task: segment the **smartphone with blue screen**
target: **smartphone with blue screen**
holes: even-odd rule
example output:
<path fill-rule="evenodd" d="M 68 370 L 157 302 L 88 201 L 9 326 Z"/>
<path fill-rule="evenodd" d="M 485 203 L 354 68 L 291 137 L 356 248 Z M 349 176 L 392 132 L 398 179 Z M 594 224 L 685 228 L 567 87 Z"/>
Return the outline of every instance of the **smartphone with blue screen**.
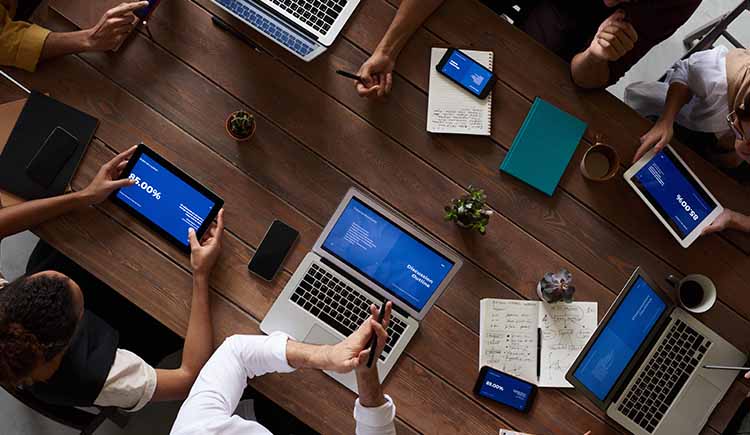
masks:
<path fill-rule="evenodd" d="M 480 371 L 479 377 L 474 388 L 474 393 L 478 396 L 489 399 L 517 410 L 524 413 L 528 412 L 530 408 L 537 391 L 537 387 L 534 384 L 498 370 L 492 368 L 488 366 L 484 366 Z"/>
<path fill-rule="evenodd" d="M 476 97 L 482 99 L 486 99 L 494 87 L 497 79 L 493 72 L 476 61 L 458 49 L 449 48 L 436 67 L 438 72 L 463 88 Z"/>
<path fill-rule="evenodd" d="M 160 0 L 148 0 L 149 4 L 145 7 L 137 10 L 133 12 L 140 20 L 148 20 L 155 9 L 156 9 L 160 2 Z"/>

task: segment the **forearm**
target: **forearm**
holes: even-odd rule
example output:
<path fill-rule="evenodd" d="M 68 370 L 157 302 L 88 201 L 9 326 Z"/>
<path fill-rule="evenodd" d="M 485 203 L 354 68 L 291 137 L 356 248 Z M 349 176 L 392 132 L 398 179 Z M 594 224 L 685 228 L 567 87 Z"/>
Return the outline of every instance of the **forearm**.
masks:
<path fill-rule="evenodd" d="M 0 238 L 15 234 L 22 231 L 27 230 L 46 221 L 76 209 L 90 205 L 91 202 L 84 192 L 75 192 L 69 194 L 48 198 L 30 201 L 0 209 Z"/>
<path fill-rule="evenodd" d="M 61 56 L 83 52 L 89 50 L 90 46 L 89 34 L 89 30 L 83 30 L 72 32 L 56 32 L 50 33 L 45 42 L 40 59 L 49 59 Z"/>
<path fill-rule="evenodd" d="M 604 88 L 609 82 L 610 70 L 608 61 L 596 57 L 591 54 L 588 49 L 574 57 L 571 63 L 571 73 L 574 83 L 580 87 L 588 89 Z"/>
<path fill-rule="evenodd" d="M 670 85 L 666 98 L 663 113 L 659 118 L 667 122 L 673 123 L 681 109 L 689 102 L 692 97 L 692 94 L 688 86 L 682 83 L 675 82 Z"/>
<path fill-rule="evenodd" d="M 438 7 L 442 4 L 444 0 L 403 0 L 394 19 L 375 50 L 379 51 L 394 59 L 396 59 L 410 38 L 416 31 Z"/>
<path fill-rule="evenodd" d="M 740 213 L 734 212 L 733 216 L 730 222 L 729 228 L 744 232 L 750 232 L 750 216 L 744 215 Z"/>
<path fill-rule="evenodd" d="M 386 403 L 386 401 L 378 375 L 377 369 L 362 369 L 356 371 L 357 384 L 358 388 L 360 405 L 369 408 L 375 408 L 381 406 Z"/>
<path fill-rule="evenodd" d="M 193 276 L 193 292 L 191 304 L 190 315 L 183 352 L 181 368 L 192 376 L 196 376 L 211 355 L 213 350 L 213 336 L 211 316 L 209 294 L 208 274 L 199 273 Z"/>
<path fill-rule="evenodd" d="M 315 345 L 297 342 L 291 339 L 287 341 L 286 353 L 288 364 L 295 369 L 307 368 L 320 369 L 326 369 L 328 362 L 327 354 L 330 348 L 329 346 L 319 345 Z"/>

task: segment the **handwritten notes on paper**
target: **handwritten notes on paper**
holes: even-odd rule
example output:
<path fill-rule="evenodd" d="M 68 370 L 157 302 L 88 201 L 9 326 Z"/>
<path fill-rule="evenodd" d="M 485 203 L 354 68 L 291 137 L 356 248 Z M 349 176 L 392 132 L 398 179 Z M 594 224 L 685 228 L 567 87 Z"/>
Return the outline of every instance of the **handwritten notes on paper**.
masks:
<path fill-rule="evenodd" d="M 563 377 L 595 329 L 597 321 L 597 304 L 586 302 L 551 304 L 535 301 L 482 299 L 480 309 L 480 367 L 486 365 L 522 378 L 543 387 L 572 387 Z"/>

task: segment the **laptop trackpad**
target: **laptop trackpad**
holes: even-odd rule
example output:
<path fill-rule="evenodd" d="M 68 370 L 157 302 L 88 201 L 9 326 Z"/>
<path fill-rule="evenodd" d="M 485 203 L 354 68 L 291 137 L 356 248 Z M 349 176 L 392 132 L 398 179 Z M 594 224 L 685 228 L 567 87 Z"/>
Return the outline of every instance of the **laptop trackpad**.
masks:
<path fill-rule="evenodd" d="M 701 428 L 706 422 L 719 398 L 720 390 L 701 376 L 697 376 L 684 392 L 678 404 L 678 409 L 675 409 L 675 415 L 678 415 L 680 419 L 686 428 Z"/>
<path fill-rule="evenodd" d="M 342 340 L 340 338 L 328 332 L 319 326 L 314 324 L 310 331 L 303 341 L 305 343 L 311 344 L 326 345 L 333 345 L 338 343 Z"/>

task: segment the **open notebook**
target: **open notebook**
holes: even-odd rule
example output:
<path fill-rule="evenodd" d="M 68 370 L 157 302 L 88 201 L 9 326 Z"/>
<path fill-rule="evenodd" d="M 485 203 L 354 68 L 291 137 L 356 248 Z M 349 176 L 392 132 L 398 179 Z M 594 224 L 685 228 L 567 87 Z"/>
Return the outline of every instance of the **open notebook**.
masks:
<path fill-rule="evenodd" d="M 436 67 L 448 49 L 442 48 L 432 48 L 430 74 L 428 104 L 427 131 L 433 133 L 481 135 L 489 136 L 491 132 L 491 121 L 492 93 L 484 101 L 478 98 L 436 71 Z M 462 50 L 467 55 L 489 69 L 493 70 L 493 53 L 485 51 Z"/>
<path fill-rule="evenodd" d="M 480 368 L 486 365 L 526 380 L 542 387 L 573 387 L 565 379 L 566 373 L 597 327 L 597 304 L 593 302 L 580 302 L 549 304 L 539 301 L 506 300 L 502 299 L 482 299 L 480 303 L 480 351 L 479 362 Z"/>

